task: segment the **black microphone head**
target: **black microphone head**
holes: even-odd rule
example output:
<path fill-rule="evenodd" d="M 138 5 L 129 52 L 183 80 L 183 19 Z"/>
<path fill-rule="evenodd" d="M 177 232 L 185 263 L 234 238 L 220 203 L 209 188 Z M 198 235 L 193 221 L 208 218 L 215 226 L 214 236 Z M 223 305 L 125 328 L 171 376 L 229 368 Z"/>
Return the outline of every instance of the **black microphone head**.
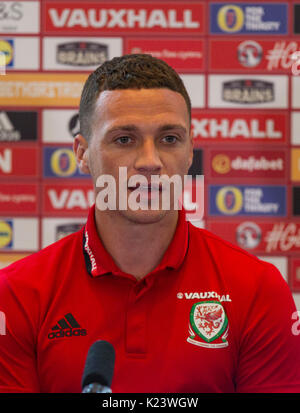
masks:
<path fill-rule="evenodd" d="M 98 340 L 92 344 L 88 351 L 86 361 L 82 378 L 82 388 L 92 383 L 97 383 L 103 386 L 106 386 L 110 388 L 113 376 L 114 367 L 115 359 L 115 352 L 114 348 L 110 343 L 103 340 Z"/>

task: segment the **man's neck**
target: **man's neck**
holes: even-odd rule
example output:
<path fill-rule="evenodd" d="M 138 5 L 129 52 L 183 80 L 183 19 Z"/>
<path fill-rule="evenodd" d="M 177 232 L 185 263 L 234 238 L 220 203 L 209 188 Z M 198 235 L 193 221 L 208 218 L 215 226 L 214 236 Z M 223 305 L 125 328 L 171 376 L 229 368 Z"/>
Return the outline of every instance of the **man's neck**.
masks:
<path fill-rule="evenodd" d="M 178 211 L 170 211 L 158 221 L 153 223 L 143 223 L 135 222 L 127 219 L 116 211 L 100 211 L 96 208 L 95 216 L 97 231 L 106 250 L 112 257 L 116 264 L 122 271 L 133 275 L 137 280 L 141 279 L 150 272 L 157 267 L 173 238 L 176 229 L 178 218 Z"/>

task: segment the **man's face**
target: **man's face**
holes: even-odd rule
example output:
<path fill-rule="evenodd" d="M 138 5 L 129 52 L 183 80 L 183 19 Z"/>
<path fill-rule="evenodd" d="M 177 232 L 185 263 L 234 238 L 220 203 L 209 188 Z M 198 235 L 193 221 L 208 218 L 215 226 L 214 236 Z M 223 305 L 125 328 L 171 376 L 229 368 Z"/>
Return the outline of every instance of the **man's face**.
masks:
<path fill-rule="evenodd" d="M 96 102 L 92 128 L 92 136 L 84 154 L 85 159 L 95 185 L 97 178 L 103 174 L 109 174 L 115 178 L 118 198 L 119 174 L 119 167 L 127 167 L 127 197 L 136 189 L 128 184 L 129 177 L 138 174 L 146 178 L 150 186 L 151 176 L 165 174 L 170 177 L 176 174 L 183 178 L 192 163 L 193 149 L 192 139 L 190 133 L 189 116 L 185 100 L 180 94 L 166 88 L 164 89 L 132 89 L 108 91 L 101 92 Z M 161 192 L 147 190 L 142 190 L 141 200 L 149 205 L 147 210 L 121 210 L 116 212 L 131 221 L 145 223 L 156 222 L 162 219 L 169 211 L 161 209 L 161 201 L 159 210 L 151 210 L 150 203 L 152 196 L 162 196 Z M 95 188 L 96 194 L 101 188 Z"/>

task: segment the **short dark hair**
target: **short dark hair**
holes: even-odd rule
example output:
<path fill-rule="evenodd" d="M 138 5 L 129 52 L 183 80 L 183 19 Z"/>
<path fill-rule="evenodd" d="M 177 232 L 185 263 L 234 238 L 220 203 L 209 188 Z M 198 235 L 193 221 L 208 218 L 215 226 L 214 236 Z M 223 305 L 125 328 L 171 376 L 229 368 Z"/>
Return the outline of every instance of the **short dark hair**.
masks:
<path fill-rule="evenodd" d="M 190 98 L 180 77 L 176 71 L 165 62 L 148 54 L 130 54 L 114 58 L 104 63 L 91 73 L 86 81 L 82 91 L 79 110 L 80 132 L 88 141 L 92 134 L 92 128 L 94 109 L 95 103 L 100 93 L 105 90 L 130 89 L 138 89 L 167 88 L 181 94 L 185 100 L 189 115 L 189 119 L 191 123 L 191 103 Z"/>

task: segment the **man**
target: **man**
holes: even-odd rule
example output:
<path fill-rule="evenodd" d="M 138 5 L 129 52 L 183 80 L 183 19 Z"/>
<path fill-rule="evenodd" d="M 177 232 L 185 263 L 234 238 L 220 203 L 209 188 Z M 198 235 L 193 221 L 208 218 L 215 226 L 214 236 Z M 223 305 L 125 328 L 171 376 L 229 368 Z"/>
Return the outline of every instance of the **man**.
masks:
<path fill-rule="evenodd" d="M 92 343 L 100 339 L 111 342 L 117 352 L 112 388 L 115 392 L 300 392 L 300 337 L 293 328 L 295 308 L 288 286 L 275 267 L 220 239 L 207 231 L 196 228 L 186 221 L 184 210 L 177 210 L 172 202 L 169 209 L 164 209 L 161 202 L 164 188 L 151 185 L 152 176 L 185 176 L 192 162 L 191 107 L 189 98 L 178 74 L 163 62 L 148 55 L 127 55 L 105 63 L 89 76 L 83 90 L 80 106 L 81 134 L 75 138 L 74 147 L 80 171 L 92 174 L 96 197 L 103 191 L 97 180 L 105 175 L 114 178 L 118 189 L 120 167 L 127 170 L 126 193 L 127 199 L 138 189 L 141 205 L 148 206 L 156 196 L 160 208 L 131 208 L 129 202 L 121 209 L 118 190 L 116 208 L 102 209 L 97 204 L 90 210 L 86 225 L 83 229 L 4 269 L 0 277 L 0 309 L 6 316 L 6 335 L 0 336 L 0 388 L 2 392 L 80 392 L 82 373 L 87 352 Z M 140 174 L 147 182 L 139 187 L 132 178 Z"/>

